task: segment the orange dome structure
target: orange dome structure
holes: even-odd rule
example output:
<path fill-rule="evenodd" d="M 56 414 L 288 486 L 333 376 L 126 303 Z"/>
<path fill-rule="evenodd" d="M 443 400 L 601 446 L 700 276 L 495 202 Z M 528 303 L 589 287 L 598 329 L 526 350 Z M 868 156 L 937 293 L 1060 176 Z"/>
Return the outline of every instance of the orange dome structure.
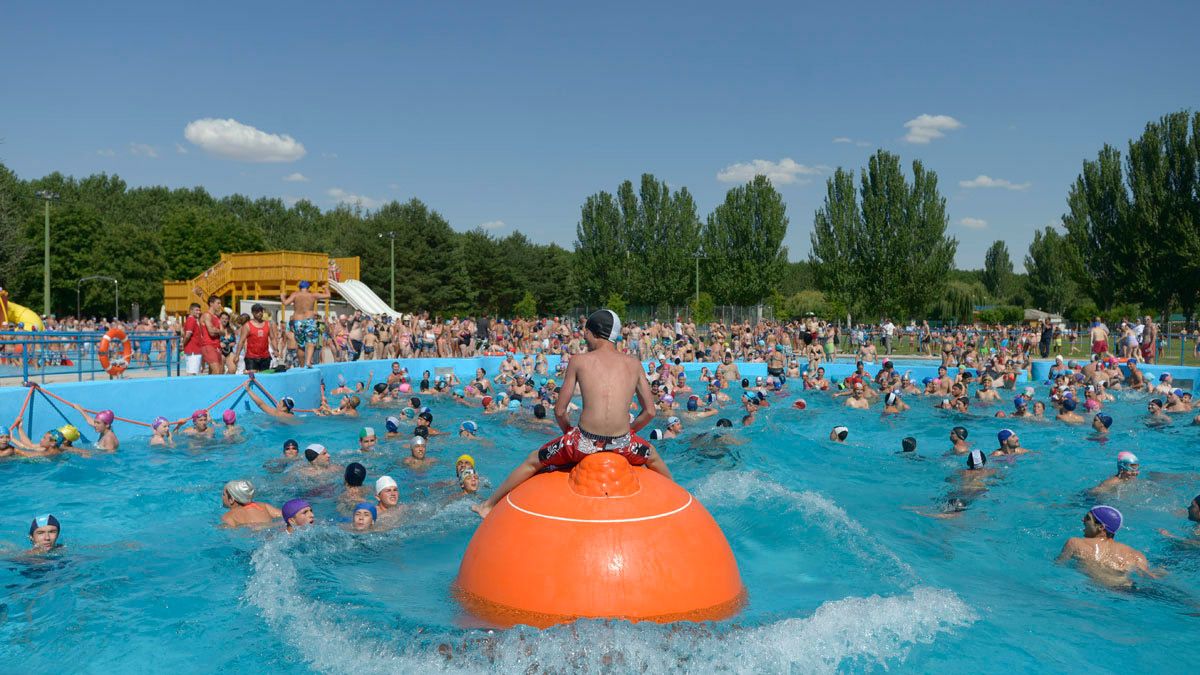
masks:
<path fill-rule="evenodd" d="M 706 509 L 684 489 L 655 471 L 631 466 L 624 457 L 609 451 L 588 456 L 569 472 L 542 473 L 525 482 L 500 501 L 479 526 L 464 554 L 454 592 L 468 611 L 480 619 L 504 627 L 520 624 L 544 627 L 581 618 L 613 618 L 657 622 L 718 620 L 734 615 L 744 603 L 745 593 L 733 553 L 721 530 Z"/>

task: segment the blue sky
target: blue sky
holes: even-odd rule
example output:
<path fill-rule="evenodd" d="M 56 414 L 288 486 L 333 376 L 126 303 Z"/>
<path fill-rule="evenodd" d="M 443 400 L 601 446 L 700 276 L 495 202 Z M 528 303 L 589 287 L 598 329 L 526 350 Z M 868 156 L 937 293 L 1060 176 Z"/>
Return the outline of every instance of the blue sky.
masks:
<path fill-rule="evenodd" d="M 978 268 L 991 241 L 1005 239 L 1019 269 L 1034 230 L 1058 220 L 1079 165 L 1108 141 L 1122 148 L 1149 121 L 1174 110 L 1200 108 L 1195 31 L 1200 22 L 1200 3 L 871 3 L 478 3 L 8 3 L 0 23 L 0 54 L 6 64 L 0 109 L 0 160 L 26 179 L 57 170 L 70 174 L 117 173 L 131 185 L 203 186 L 213 193 L 310 199 L 325 209 L 346 198 L 371 204 L 416 196 L 443 214 L 460 231 L 484 224 L 500 236 L 517 228 L 536 241 L 572 245 L 580 205 L 587 195 L 647 172 L 692 191 L 704 216 L 751 166 L 768 168 L 788 205 L 790 258 L 807 258 L 812 222 L 830 167 L 861 168 L 876 147 L 899 153 L 905 163 L 918 158 L 938 173 L 959 247 L 958 266 Z"/>

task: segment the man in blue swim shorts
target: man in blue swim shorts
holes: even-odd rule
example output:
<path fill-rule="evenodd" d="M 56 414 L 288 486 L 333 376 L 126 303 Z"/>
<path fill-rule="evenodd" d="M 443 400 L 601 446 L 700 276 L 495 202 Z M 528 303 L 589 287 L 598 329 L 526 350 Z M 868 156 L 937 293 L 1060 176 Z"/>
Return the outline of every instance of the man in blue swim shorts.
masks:
<path fill-rule="evenodd" d="M 316 293 L 310 291 L 311 282 L 301 281 L 298 285 L 298 290 L 292 294 L 281 293 L 282 307 L 293 305 L 293 314 L 289 325 L 295 336 L 297 347 L 303 354 L 302 367 L 311 367 L 314 349 L 320 344 L 320 336 L 315 308 L 318 300 L 327 299 L 331 297 L 328 291 Z"/>

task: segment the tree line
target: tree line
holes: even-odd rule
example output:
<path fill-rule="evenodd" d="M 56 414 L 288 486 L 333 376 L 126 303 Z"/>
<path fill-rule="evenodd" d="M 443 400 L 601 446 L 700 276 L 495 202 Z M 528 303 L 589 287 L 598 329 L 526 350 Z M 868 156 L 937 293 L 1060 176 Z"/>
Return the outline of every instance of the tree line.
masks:
<path fill-rule="evenodd" d="M 1106 144 L 1069 187 L 1062 223 L 1037 231 L 1024 257 L 1025 274 L 1016 273 L 1006 242 L 996 240 L 988 250 L 982 270 L 955 270 L 956 239 L 947 233 L 948 217 L 937 174 L 915 159 L 906 169 L 899 156 L 879 149 L 858 173 L 839 167 L 827 181 L 824 203 L 815 211 L 809 258 L 789 263 L 784 242 L 790 220 L 782 197 L 764 175 L 729 190 L 722 202 L 702 219 L 687 187 L 674 188 L 651 174 L 590 195 L 582 203 L 572 249 L 534 243 L 518 232 L 498 238 L 481 228 L 459 233 L 437 212 L 415 198 L 369 210 L 343 205 L 324 211 L 307 200 L 288 206 L 276 198 L 214 197 L 202 189 L 130 188 L 118 177 L 99 174 L 76 180 L 57 173 L 25 182 L 0 163 L 0 280 L 18 302 L 41 307 L 42 204 L 33 193 L 46 189 L 62 195 L 53 208 L 52 301 L 60 315 L 74 309 L 75 279 L 98 274 L 120 278 L 122 297 L 152 312 L 161 304 L 163 279 L 188 279 L 212 265 L 222 252 L 282 249 L 361 257 L 363 281 L 386 298 L 390 281 L 388 241 L 378 234 L 396 231 L 397 309 L 526 316 L 563 313 L 582 305 L 680 305 L 694 301 L 699 272 L 698 320 L 710 318 L 713 305 L 770 303 L 780 319 L 806 314 L 967 322 L 979 317 L 978 306 L 993 306 L 986 318 L 1010 320 L 1028 306 L 1062 314 L 1080 323 L 1097 314 L 1114 317 L 1179 310 L 1191 318 L 1200 299 L 1200 115 L 1181 111 L 1147 124 L 1141 136 L 1130 141 L 1126 155 Z M 91 286 L 83 297 L 84 314 L 104 313 L 111 303 L 107 288 Z"/>

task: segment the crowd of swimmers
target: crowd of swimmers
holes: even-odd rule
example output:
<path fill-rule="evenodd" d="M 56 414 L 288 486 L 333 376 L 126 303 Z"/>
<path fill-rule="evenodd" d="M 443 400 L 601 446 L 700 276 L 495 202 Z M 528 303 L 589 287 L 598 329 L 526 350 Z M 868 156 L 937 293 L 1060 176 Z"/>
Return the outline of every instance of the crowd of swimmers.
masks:
<path fill-rule="evenodd" d="M 1141 372 L 1136 357 L 1120 362 L 1104 352 L 1083 363 L 1056 358 L 1045 395 L 1006 377 L 1009 370 L 1004 353 L 995 355 L 976 369 L 939 367 L 937 375 L 918 381 L 886 360 L 873 376 L 860 361 L 851 375 L 835 381 L 820 367 L 803 369 L 781 357 L 784 347 L 776 342 L 766 359 L 768 375 L 743 378 L 730 348 L 711 372 L 705 367 L 691 381 L 677 353 L 660 355 L 645 368 L 618 347 L 625 333 L 616 314 L 603 309 L 588 318 L 582 330 L 587 350 L 569 354 L 551 371 L 544 353 L 505 357 L 492 375 L 482 368 L 461 381 L 453 372 L 411 374 L 398 360 L 380 381 L 342 382 L 323 394 L 310 415 L 378 416 L 380 421 L 360 428 L 358 451 L 376 453 L 380 439 L 402 443 L 407 452 L 400 465 L 421 472 L 435 463 L 429 447 L 448 432 L 436 428 L 428 400 L 438 399 L 503 423 L 552 434 L 556 425 L 561 434 L 532 451 L 486 499 L 479 491 L 485 487 L 471 454 L 457 457 L 451 495 L 468 498 L 484 518 L 505 494 L 539 471 L 570 466 L 592 452 L 615 451 L 635 463 L 671 476 L 653 441 L 686 438 L 691 448 L 706 450 L 742 443 L 733 428 L 754 426 L 762 408 L 782 405 L 799 412 L 808 409 L 804 396 L 825 396 L 849 410 L 878 410 L 881 415 L 900 419 L 915 406 L 938 407 L 962 419 L 948 431 L 947 455 L 962 457 L 965 465 L 952 476 L 954 487 L 927 516 L 959 519 L 992 488 L 997 464 L 1030 453 L 1011 420 L 1077 427 L 1088 441 L 1107 443 L 1113 424 L 1163 426 L 1182 418 L 1200 424 L 1190 392 L 1180 390 L 1167 372 L 1154 379 Z M 288 440 L 280 461 L 307 478 L 339 484 L 338 509 L 350 530 L 369 531 L 393 527 L 404 521 L 398 481 L 391 475 L 369 476 L 363 462 L 336 465 L 325 446 Z M 1158 575 L 1141 553 L 1115 539 L 1125 520 L 1117 508 L 1102 503 L 1086 510 L 1082 535 L 1065 543 L 1060 558 L 1074 559 L 1097 578 L 1128 579 L 1130 574 Z M 221 487 L 222 524 L 232 527 L 282 525 L 289 532 L 321 522 L 310 501 L 299 495 L 278 507 L 256 499 L 258 488 L 249 478 L 234 477 Z M 112 429 L 116 416 L 110 409 L 93 414 L 74 406 L 98 436 L 91 448 L 78 448 L 79 430 L 69 425 L 47 431 L 34 442 L 17 421 L 12 435 L 0 434 L 0 456 L 45 457 L 67 452 L 115 452 L 121 446 Z M 177 435 L 239 441 L 243 433 L 234 410 L 222 411 L 218 428 L 208 410 L 198 410 L 184 422 L 155 419 L 149 444 L 169 447 Z M 279 423 L 294 424 L 303 418 L 292 397 L 263 398 L 252 376 L 244 383 L 247 396 L 261 411 Z M 1140 462 L 1131 451 L 1116 454 L 1116 471 L 1088 493 L 1098 501 L 1139 478 Z M 61 524 L 52 514 L 35 518 L 28 532 L 34 552 L 56 548 Z M 1119 390 L 1148 399 L 1145 418 L 1117 420 L 1105 409 Z M 1002 418 L 993 448 L 978 447 L 966 425 Z M 466 419 L 454 432 L 467 441 L 480 441 L 480 423 Z M 852 436 L 852 423 L 841 423 L 829 430 L 829 442 L 844 443 Z M 1163 531 L 1163 535 L 1200 547 L 1200 528 L 1184 536 Z M 1200 525 L 1199 496 L 1187 506 L 1187 518 Z M 914 454 L 918 444 L 912 436 L 902 439 L 899 453 Z M 571 400 L 581 394 L 582 409 Z"/>

